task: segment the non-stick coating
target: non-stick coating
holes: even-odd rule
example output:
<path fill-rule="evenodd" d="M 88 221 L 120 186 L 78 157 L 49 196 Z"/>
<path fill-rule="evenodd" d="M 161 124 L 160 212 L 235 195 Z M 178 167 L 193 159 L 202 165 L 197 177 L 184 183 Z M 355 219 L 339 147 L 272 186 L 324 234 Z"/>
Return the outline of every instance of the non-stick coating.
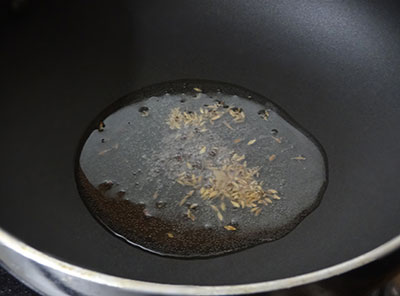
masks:
<path fill-rule="evenodd" d="M 400 6 L 399 1 L 181 1 L 32 1 L 31 5 L 2 18 L 0 53 L 1 109 L 0 226 L 35 247 L 66 261 L 106 273 L 135 279 L 166 283 L 205 284 L 228 284 L 249 283 L 282 278 L 313 271 L 345 261 L 377 247 L 400 233 L 400 185 Z M 109 233 L 89 213 L 78 195 L 74 175 L 74 161 L 80 139 L 91 120 L 110 103 L 133 90 L 149 84 L 183 78 L 196 78 L 224 81 L 245 87 L 269 97 L 319 140 L 328 155 L 330 181 L 321 205 L 292 232 L 282 239 L 240 252 L 212 259 L 192 260 L 171 259 L 151 254 L 131 246 Z"/>

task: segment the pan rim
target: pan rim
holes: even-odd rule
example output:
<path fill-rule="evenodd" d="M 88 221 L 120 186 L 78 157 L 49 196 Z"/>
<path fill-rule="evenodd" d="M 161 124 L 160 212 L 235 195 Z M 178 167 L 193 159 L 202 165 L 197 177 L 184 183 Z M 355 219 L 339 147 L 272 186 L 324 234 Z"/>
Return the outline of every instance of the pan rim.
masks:
<path fill-rule="evenodd" d="M 65 262 L 35 249 L 8 233 L 0 227 L 0 247 L 5 247 L 12 254 L 19 255 L 24 259 L 35 263 L 43 268 L 55 271 L 72 277 L 84 283 L 107 287 L 126 292 L 144 293 L 162 295 L 217 295 L 221 294 L 228 295 L 233 295 L 266 292 L 295 287 L 308 284 L 342 274 L 372 262 L 400 248 L 400 234 L 379 246 L 365 253 L 347 261 L 316 271 L 295 276 L 276 280 L 248 284 L 211 286 L 189 285 L 165 284 L 129 279 L 110 275 L 85 268 Z M 0 262 L 4 263 L 6 268 L 10 270 L 18 277 L 22 276 L 5 263 L 11 259 L 6 252 L 2 252 L 0 248 Z M 34 283 L 31 283 L 25 279 L 20 278 L 35 287 Z"/>

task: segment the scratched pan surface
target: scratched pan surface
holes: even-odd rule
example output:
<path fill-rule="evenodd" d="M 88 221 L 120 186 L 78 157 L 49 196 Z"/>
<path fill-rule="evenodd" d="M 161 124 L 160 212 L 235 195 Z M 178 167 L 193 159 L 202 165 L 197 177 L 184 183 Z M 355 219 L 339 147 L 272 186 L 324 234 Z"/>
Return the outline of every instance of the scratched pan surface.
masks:
<path fill-rule="evenodd" d="M 250 283 L 278 279 L 311 272 L 354 258 L 386 242 L 400 233 L 400 185 L 400 156 L 400 4 L 396 1 L 365 2 L 359 1 L 119 1 L 90 3 L 83 1 L 34 1 L 18 11 L 2 12 L 0 55 L 1 138 L 0 195 L 0 226 L 30 245 L 65 261 L 105 273 L 134 279 L 165 283 L 213 285 Z M 320 206 L 293 231 L 280 240 L 221 257 L 198 260 L 172 259 L 155 255 L 134 247 L 112 235 L 91 216 L 79 197 L 74 177 L 74 162 L 81 137 L 93 118 L 116 99 L 134 90 L 153 83 L 184 78 L 209 79 L 240 85 L 268 97 L 286 111 L 321 143 L 327 154 L 329 165 L 329 184 Z"/>

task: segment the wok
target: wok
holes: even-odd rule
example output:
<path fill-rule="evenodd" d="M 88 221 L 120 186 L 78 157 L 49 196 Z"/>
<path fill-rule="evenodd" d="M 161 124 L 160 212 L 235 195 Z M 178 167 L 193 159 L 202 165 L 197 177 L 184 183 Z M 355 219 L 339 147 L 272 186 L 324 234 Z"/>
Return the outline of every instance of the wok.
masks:
<path fill-rule="evenodd" d="M 396 1 L 159 1 L 40 1 L 8 3 L 2 11 L 0 55 L 1 136 L 0 197 L 0 260 L 6 268 L 40 292 L 52 295 L 81 295 L 182 294 L 241 294 L 269 291 L 310 283 L 349 271 L 390 253 L 400 247 L 400 188 L 399 184 L 400 170 L 400 3 Z M 158 256 L 132 246 L 111 234 L 92 217 L 79 196 L 74 175 L 77 150 L 83 134 L 92 120 L 111 103 L 136 89 L 159 82 L 186 78 L 216 80 L 242 86 L 265 96 L 280 106 L 319 141 L 326 152 L 329 165 L 329 184 L 319 207 L 289 234 L 279 240 L 220 257 L 188 260 Z"/>

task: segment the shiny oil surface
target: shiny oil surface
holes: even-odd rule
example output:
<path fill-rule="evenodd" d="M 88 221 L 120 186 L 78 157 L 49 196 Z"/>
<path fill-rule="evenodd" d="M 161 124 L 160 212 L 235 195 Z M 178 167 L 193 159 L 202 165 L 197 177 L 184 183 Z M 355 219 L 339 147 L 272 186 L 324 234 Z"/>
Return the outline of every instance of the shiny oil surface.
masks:
<path fill-rule="evenodd" d="M 81 150 L 78 174 L 80 192 L 90 211 L 108 228 L 131 243 L 147 250 L 166 255 L 191 257 L 216 255 L 250 247 L 263 242 L 278 239 L 294 228 L 319 202 L 326 185 L 326 168 L 323 153 L 313 139 L 307 136 L 276 106 L 265 99 L 261 105 L 249 95 L 244 98 L 235 94 L 235 87 L 229 86 L 229 92 L 225 93 L 218 88 L 193 83 L 196 87 L 189 86 L 187 82 L 169 89 L 165 86 L 165 92 L 123 106 L 100 120 L 97 128 L 92 131 Z"/>

